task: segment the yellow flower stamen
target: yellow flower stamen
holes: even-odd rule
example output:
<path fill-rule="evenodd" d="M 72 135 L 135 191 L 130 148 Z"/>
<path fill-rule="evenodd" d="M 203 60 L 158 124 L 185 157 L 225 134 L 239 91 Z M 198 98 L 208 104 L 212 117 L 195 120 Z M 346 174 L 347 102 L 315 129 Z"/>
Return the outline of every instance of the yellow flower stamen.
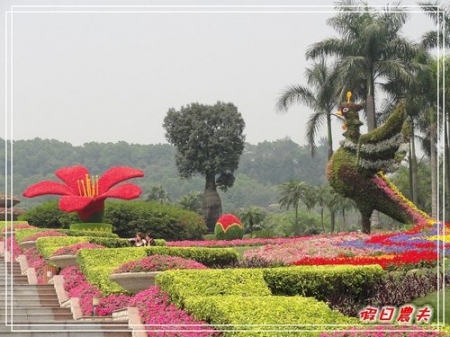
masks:
<path fill-rule="evenodd" d="M 79 193 L 80 196 L 89 197 L 94 197 L 98 195 L 99 193 L 99 188 L 98 183 L 99 179 L 98 175 L 96 176 L 91 176 L 91 177 L 87 174 L 86 173 L 85 180 L 77 180 L 78 189 Z"/>

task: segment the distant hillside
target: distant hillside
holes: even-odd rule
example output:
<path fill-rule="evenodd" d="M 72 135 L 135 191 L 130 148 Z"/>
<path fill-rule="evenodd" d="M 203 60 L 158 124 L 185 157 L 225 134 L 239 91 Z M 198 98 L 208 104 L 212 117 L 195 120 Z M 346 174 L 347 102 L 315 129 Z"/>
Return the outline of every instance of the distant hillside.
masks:
<path fill-rule="evenodd" d="M 144 199 L 153 185 L 162 184 L 173 202 L 177 202 L 180 197 L 192 191 L 203 191 L 205 181 L 199 176 L 189 180 L 179 178 L 174 157 L 176 149 L 168 144 L 142 145 L 123 142 L 113 143 L 86 143 L 81 146 L 73 146 L 68 142 L 36 138 L 32 140 L 22 140 L 14 141 L 13 153 L 14 167 L 14 194 L 20 196 L 26 187 L 44 179 L 55 180 L 54 171 L 63 166 L 84 165 L 94 174 L 101 174 L 109 168 L 117 165 L 130 166 L 144 170 L 146 177 L 134 180 L 143 190 Z M 319 147 L 315 157 L 311 158 L 309 150 L 306 146 L 300 146 L 289 139 L 284 139 L 271 142 L 263 142 L 256 145 L 246 144 L 237 172 L 234 186 L 225 193 L 220 192 L 223 203 L 224 212 L 230 212 L 240 207 L 255 205 L 266 207 L 277 202 L 278 191 L 276 186 L 291 179 L 299 179 L 315 185 L 325 184 L 326 149 L 323 145 Z M 5 140 L 0 138 L 0 191 L 4 192 L 5 176 Z M 21 208 L 29 208 L 53 197 L 43 197 L 28 199 L 22 197 Z"/>

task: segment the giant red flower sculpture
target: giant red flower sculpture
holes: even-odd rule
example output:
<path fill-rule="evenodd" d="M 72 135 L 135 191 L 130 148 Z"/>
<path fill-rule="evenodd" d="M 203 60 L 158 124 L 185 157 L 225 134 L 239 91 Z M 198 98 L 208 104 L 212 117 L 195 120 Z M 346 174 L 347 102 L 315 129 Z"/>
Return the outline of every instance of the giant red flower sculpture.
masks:
<path fill-rule="evenodd" d="M 77 212 L 82 222 L 101 222 L 104 208 L 104 202 L 106 198 L 116 198 L 129 200 L 139 197 L 142 192 L 141 188 L 134 184 L 130 183 L 124 184 L 114 187 L 117 184 L 132 178 L 143 177 L 144 175 L 143 171 L 129 167 L 114 167 L 105 172 L 103 176 L 90 176 L 88 170 L 82 166 L 75 166 L 71 167 L 65 167 L 56 171 L 54 174 L 66 184 L 54 181 L 43 181 L 29 187 L 24 191 L 23 196 L 30 198 L 49 194 L 62 195 L 58 205 L 60 209 L 67 212 Z"/>

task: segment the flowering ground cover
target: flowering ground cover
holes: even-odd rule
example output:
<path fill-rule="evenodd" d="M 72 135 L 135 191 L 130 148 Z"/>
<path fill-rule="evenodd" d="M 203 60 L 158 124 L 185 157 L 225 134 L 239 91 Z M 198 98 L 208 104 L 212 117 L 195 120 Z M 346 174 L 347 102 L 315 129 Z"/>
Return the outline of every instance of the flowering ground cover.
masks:
<path fill-rule="evenodd" d="M 80 243 L 64 247 L 61 248 L 55 251 L 52 255 L 53 256 L 68 255 L 75 255 L 79 250 L 84 249 L 93 249 L 106 248 L 102 245 L 85 242 L 81 242 L 83 243 Z"/>
<path fill-rule="evenodd" d="M 131 261 L 123 264 L 111 273 L 143 272 L 172 270 L 179 269 L 207 269 L 206 266 L 194 260 L 186 259 L 181 257 L 162 255 L 154 255 L 135 261 Z"/>
<path fill-rule="evenodd" d="M 247 250 L 243 255 L 243 259 L 248 260 L 253 258 L 257 258 L 272 262 L 280 262 L 286 265 L 290 265 L 299 260 L 306 257 L 334 258 L 340 255 L 353 256 L 364 256 L 368 255 L 379 254 L 383 252 L 381 248 L 342 246 L 341 245 L 349 241 L 364 240 L 368 238 L 368 235 L 359 233 L 341 233 L 339 234 L 317 237 L 313 236 L 305 237 L 300 240 L 293 240 L 285 244 L 271 245 L 266 245 L 255 249 Z"/>
<path fill-rule="evenodd" d="M 178 309 L 174 304 L 170 303 L 168 295 L 160 291 L 158 286 L 153 286 L 148 289 L 131 296 L 120 294 L 116 294 L 103 297 L 100 290 L 87 282 L 83 274 L 77 266 L 63 268 L 60 274 L 64 276 L 65 280 L 65 289 L 69 294 L 70 297 L 78 297 L 83 314 L 89 316 L 93 313 L 92 300 L 94 296 L 99 297 L 100 301 L 95 313 L 99 316 L 106 316 L 111 315 L 113 311 L 125 308 L 129 306 L 134 306 L 138 308 L 144 324 L 145 324 L 148 336 L 161 336 L 161 331 L 166 331 L 164 336 L 212 336 L 216 333 L 213 328 L 206 323 L 198 320 L 187 314 L 182 310 Z M 179 333 L 171 333 L 166 330 L 179 330 Z M 195 333 L 191 333 L 190 330 L 199 330 Z"/>

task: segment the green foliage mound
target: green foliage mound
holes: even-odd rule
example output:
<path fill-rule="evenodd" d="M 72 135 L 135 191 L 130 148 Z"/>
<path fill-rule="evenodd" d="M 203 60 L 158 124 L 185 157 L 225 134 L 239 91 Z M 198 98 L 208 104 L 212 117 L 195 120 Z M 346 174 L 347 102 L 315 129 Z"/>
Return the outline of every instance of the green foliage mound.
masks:
<path fill-rule="evenodd" d="M 225 232 L 220 224 L 216 224 L 214 232 L 216 240 L 229 240 L 242 239 L 244 235 L 244 230 L 241 226 L 237 225 L 233 225 L 229 227 L 228 227 Z"/>
<path fill-rule="evenodd" d="M 263 274 L 261 269 L 228 269 L 214 270 L 210 269 L 208 270 L 175 270 L 164 272 L 156 277 L 156 283 L 160 286 L 162 290 L 167 292 L 174 303 L 180 306 L 184 306 L 184 301 L 188 298 L 200 296 L 227 295 L 252 296 L 267 296 L 272 295 L 263 278 Z M 246 301 L 241 298 L 242 303 Z"/>
<path fill-rule="evenodd" d="M 75 223 L 70 225 L 70 229 L 72 230 L 85 231 L 106 232 L 112 233 L 112 228 L 113 228 L 111 224 L 103 223 Z"/>
<path fill-rule="evenodd" d="M 218 325 L 217 329 L 232 330 L 222 332 L 223 336 L 234 336 L 238 335 L 249 336 L 290 336 L 294 335 L 309 336 L 319 336 L 322 330 L 334 329 L 328 324 L 345 325 L 349 327 L 360 322 L 356 319 L 345 316 L 337 311 L 333 311 L 324 303 L 311 298 L 297 296 L 293 297 L 275 296 L 251 296 L 244 299 L 238 295 L 227 295 L 223 296 L 202 296 L 186 298 L 184 302 L 186 311 L 201 320 L 210 322 L 212 325 L 227 324 L 226 328 Z M 296 332 L 292 330 L 303 330 L 302 332 Z M 319 330 L 308 332 L 304 330 Z M 239 332 L 234 330 L 245 330 Z"/>
<path fill-rule="evenodd" d="M 156 202 L 132 201 L 133 202 L 107 202 L 105 207 L 104 222 L 109 223 L 113 225 L 113 231 L 121 237 L 134 237 L 137 231 L 145 233 L 150 232 L 153 238 L 159 238 L 167 240 L 172 240 L 201 239 L 206 230 L 205 222 L 201 216 L 193 212 L 189 211 L 170 205 L 163 205 Z"/>
<path fill-rule="evenodd" d="M 58 201 L 50 201 L 35 207 L 29 210 L 20 216 L 18 220 L 27 221 L 31 225 L 38 227 L 45 228 L 64 228 L 68 229 L 72 223 L 80 222 L 76 213 L 69 213 L 61 211 L 58 207 Z"/>
<path fill-rule="evenodd" d="M 290 296 L 297 295 L 309 297 L 313 297 L 319 300 L 327 301 L 334 296 L 341 295 L 349 296 L 359 300 L 369 297 L 375 285 L 380 283 L 385 272 L 379 265 L 366 265 L 362 266 L 346 265 L 339 265 L 335 266 L 303 266 L 272 268 L 263 270 L 264 279 L 274 295 L 286 295 Z"/>

